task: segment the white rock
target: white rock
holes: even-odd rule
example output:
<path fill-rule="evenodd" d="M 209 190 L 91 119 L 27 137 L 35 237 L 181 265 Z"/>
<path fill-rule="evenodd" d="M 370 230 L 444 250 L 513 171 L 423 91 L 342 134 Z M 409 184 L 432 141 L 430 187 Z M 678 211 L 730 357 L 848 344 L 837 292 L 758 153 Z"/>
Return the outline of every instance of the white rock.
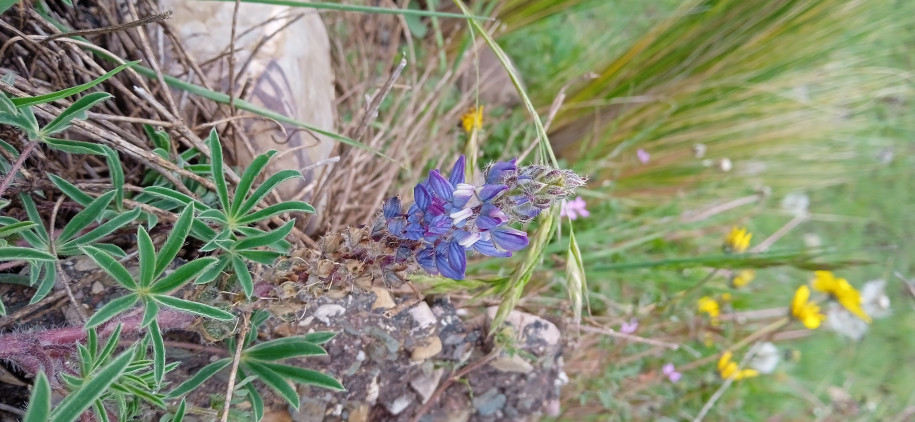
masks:
<path fill-rule="evenodd" d="M 394 416 L 398 415 L 409 406 L 412 401 L 412 397 L 408 394 L 404 394 L 399 397 L 389 404 L 385 406 L 389 413 L 390 413 Z"/>
<path fill-rule="evenodd" d="M 434 314 L 426 302 L 420 302 L 415 306 L 409 309 L 409 313 L 418 325 L 420 330 L 436 325 L 437 320 Z"/>
<path fill-rule="evenodd" d="M 313 316 L 320 321 L 327 325 L 330 325 L 330 318 L 335 316 L 342 315 L 346 310 L 343 306 L 335 304 L 326 304 L 317 308 L 314 313 Z"/>
<path fill-rule="evenodd" d="M 423 404 L 427 402 L 438 386 L 442 376 L 444 373 L 444 368 L 439 368 L 428 374 L 423 373 L 411 380 L 410 385 L 414 391 L 415 391 L 420 395 L 421 401 Z"/>

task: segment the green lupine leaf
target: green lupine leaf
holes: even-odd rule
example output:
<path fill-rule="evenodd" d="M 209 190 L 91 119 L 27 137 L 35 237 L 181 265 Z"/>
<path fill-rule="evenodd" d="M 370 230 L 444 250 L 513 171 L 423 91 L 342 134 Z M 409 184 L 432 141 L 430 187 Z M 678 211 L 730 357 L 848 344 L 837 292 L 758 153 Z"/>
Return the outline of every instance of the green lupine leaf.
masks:
<path fill-rule="evenodd" d="M 89 408 L 93 402 L 104 394 L 108 389 L 123 373 L 132 360 L 133 351 L 131 347 L 94 374 L 75 391 L 68 395 L 51 414 L 50 422 L 70 422 L 76 420 L 82 412 Z"/>
<path fill-rule="evenodd" d="M 23 235 L 32 245 L 37 247 L 39 243 L 45 246 L 49 245 L 50 239 L 47 230 L 43 224 L 43 220 L 38 212 L 34 202 L 31 197 L 23 193 L 19 193 L 19 197 L 30 221 L 34 222 L 38 224 L 35 231 L 39 239 L 31 239 L 24 233 Z"/>
<path fill-rule="evenodd" d="M 48 422 L 51 409 L 51 391 L 48 379 L 44 372 L 42 371 L 37 374 L 34 385 L 28 409 L 21 422 Z"/>
<path fill-rule="evenodd" d="M 121 71 L 140 62 L 138 61 L 133 61 L 122 64 L 103 75 L 87 83 L 71 87 L 58 91 L 47 94 L 31 97 L 14 98 L 12 101 L 17 107 L 21 108 L 26 107 L 31 105 L 47 103 L 68 97 L 77 94 L 95 86 L 111 77 Z"/>
<path fill-rule="evenodd" d="M 143 192 L 184 205 L 193 202 L 195 206 L 195 209 L 204 211 L 211 209 L 211 208 L 202 202 L 192 198 L 184 194 L 173 189 L 159 186 L 153 186 L 144 188 Z"/>
<path fill-rule="evenodd" d="M 249 192 L 255 180 L 268 163 L 270 158 L 277 152 L 272 150 L 264 154 L 257 156 L 246 169 L 239 182 L 236 189 L 236 193 L 231 206 L 231 210 L 227 210 L 227 215 L 234 217 L 242 215 L 239 211 L 246 193 Z"/>
<path fill-rule="evenodd" d="M 57 258 L 49 253 L 38 250 L 32 248 L 22 247 L 5 246 L 0 248 L 0 261 L 22 260 L 29 261 L 48 261 L 52 262 L 57 260 Z"/>
<path fill-rule="evenodd" d="M 253 209 L 256 205 L 262 201 L 264 197 L 268 194 L 280 183 L 286 180 L 294 178 L 301 178 L 302 176 L 301 172 L 294 170 L 283 170 L 273 175 L 263 183 L 244 201 L 242 206 L 237 211 L 237 215 L 241 216 L 246 214 Z M 244 196 L 245 192 L 238 191 L 240 195 Z M 313 208 L 310 212 L 314 212 Z"/>
<path fill-rule="evenodd" d="M 121 210 L 123 206 L 125 178 L 122 165 L 117 152 L 111 148 L 105 145 L 100 145 L 106 157 L 106 162 L 108 166 L 111 183 L 116 193 L 115 200 L 115 208 Z"/>
<path fill-rule="evenodd" d="M 232 256 L 231 260 L 233 269 L 242 288 L 247 298 L 250 298 L 253 292 L 253 280 L 247 265 L 241 257 L 237 256 Z"/>
<path fill-rule="evenodd" d="M 163 295 L 157 295 L 153 297 L 162 305 L 193 314 L 223 321 L 231 321 L 235 319 L 234 315 L 230 313 L 209 305 L 185 300 Z"/>
<path fill-rule="evenodd" d="M 88 245 L 120 228 L 139 217 L 141 211 L 138 207 L 129 211 L 116 216 L 86 233 L 76 238 L 62 243 L 59 247 L 59 253 L 63 255 L 71 255 L 75 254 L 75 250 L 81 245 Z M 103 245 L 94 245 L 101 248 Z M 119 253 L 123 256 L 125 254 Z"/>
<path fill-rule="evenodd" d="M 79 365 L 80 367 L 80 374 L 85 377 L 89 375 L 92 370 L 91 366 L 93 362 L 92 358 L 92 354 L 87 347 L 77 344 L 77 350 L 80 357 Z"/>
<path fill-rule="evenodd" d="M 245 384 L 244 389 L 248 392 L 249 400 L 251 404 L 255 419 L 255 421 L 259 421 L 263 418 L 264 410 L 264 405 L 262 397 L 253 384 L 249 382 L 250 383 Z"/>
<path fill-rule="evenodd" d="M 198 214 L 198 219 L 205 220 L 217 221 L 223 223 L 227 223 L 228 219 L 226 215 L 222 210 L 210 209 Z"/>
<path fill-rule="evenodd" d="M 163 338 L 157 321 L 155 321 L 149 325 L 149 329 L 148 331 L 151 338 L 153 347 L 154 373 L 156 385 L 161 385 L 164 375 L 166 352 Z"/>
<path fill-rule="evenodd" d="M 115 195 L 115 191 L 109 191 L 97 198 L 85 208 L 73 217 L 65 226 L 56 240 L 62 243 L 71 239 L 80 231 L 93 222 L 97 218 L 113 199 Z"/>
<path fill-rule="evenodd" d="M 96 415 L 101 419 L 100 422 L 110 422 L 106 411 L 104 405 L 100 399 L 96 399 L 93 403 L 92 407 Z"/>
<path fill-rule="evenodd" d="M 314 213 L 314 208 L 310 205 L 304 202 L 298 201 L 289 201 L 269 206 L 259 211 L 249 214 L 238 220 L 238 224 L 251 224 L 280 214 L 297 212 L 306 213 Z"/>
<path fill-rule="evenodd" d="M 66 180 L 52 174 L 48 174 L 50 181 L 66 195 L 84 207 L 93 201 L 94 198 Z"/>
<path fill-rule="evenodd" d="M 331 340 L 336 334 L 335 332 L 326 331 L 322 332 L 316 332 L 307 334 L 304 336 L 306 341 L 316 344 L 323 344 Z"/>
<path fill-rule="evenodd" d="M 97 357 L 95 367 L 92 369 L 94 370 L 110 357 L 116 349 L 118 345 L 120 339 L 120 335 L 123 327 L 119 322 L 115 328 L 109 336 L 103 349 L 99 352 Z"/>
<path fill-rule="evenodd" d="M 345 387 L 337 380 L 333 377 L 313 370 L 287 365 L 271 363 L 263 363 L 262 365 L 270 369 L 275 373 L 280 375 L 284 379 L 307 385 L 312 385 L 328 389 L 339 391 L 345 391 Z"/>
<path fill-rule="evenodd" d="M 243 365 L 263 382 L 285 399 L 294 409 L 298 409 L 299 404 L 299 397 L 294 388 L 282 377 L 264 364 L 251 361 L 244 361 Z"/>
<path fill-rule="evenodd" d="M 18 115 L 18 109 L 17 107 L 4 92 L 0 92 L 0 113 L 6 113 L 12 115 Z M 0 15 L 7 9 L 18 2 L 18 0 L 0 0 Z"/>
<path fill-rule="evenodd" d="M 37 140 L 39 136 L 39 128 L 38 123 L 31 108 L 23 108 L 20 113 L 15 115 L 4 113 L 0 113 L 0 124 L 9 125 L 17 128 L 23 131 L 30 140 Z"/>
<path fill-rule="evenodd" d="M 74 119 L 85 119 L 87 111 L 96 104 L 111 98 L 114 96 L 106 92 L 97 92 L 85 95 L 75 102 L 39 131 L 44 137 L 52 135 L 62 131 L 68 128 Z"/>
<path fill-rule="evenodd" d="M 86 347 L 89 351 L 93 362 L 97 359 L 98 349 L 98 338 L 96 330 L 90 328 L 87 332 L 87 338 Z"/>
<path fill-rule="evenodd" d="M 266 265 L 270 265 L 278 258 L 284 255 L 283 253 L 273 251 L 251 250 L 242 250 L 234 252 L 239 256 L 254 262 Z"/>
<path fill-rule="evenodd" d="M 122 286 L 130 290 L 137 290 L 138 286 L 132 276 L 127 269 L 110 255 L 94 246 L 84 246 L 79 248 L 94 261 L 102 269 L 111 276 L 117 282 Z"/>
<path fill-rule="evenodd" d="M 211 151 L 211 176 L 216 188 L 217 195 L 223 210 L 227 212 L 230 208 L 229 201 L 229 195 L 225 178 L 223 166 L 223 160 L 222 149 L 216 129 L 212 128 L 208 138 L 208 146 Z"/>
<path fill-rule="evenodd" d="M 175 415 L 171 418 L 169 422 L 182 422 L 185 415 L 186 401 L 185 399 L 182 399 L 175 412 Z"/>
<path fill-rule="evenodd" d="M 141 327 L 148 327 L 151 323 L 155 321 L 160 308 L 157 302 L 147 299 L 143 300 L 144 312 L 143 317 L 141 321 Z"/>
<path fill-rule="evenodd" d="M 290 221 L 277 229 L 263 234 L 263 235 L 244 238 L 236 243 L 235 248 L 237 250 L 247 250 L 274 244 L 284 239 L 291 231 L 296 221 Z"/>
<path fill-rule="evenodd" d="M 160 276 L 171 262 L 173 262 L 184 243 L 189 233 L 193 218 L 194 210 L 194 204 L 192 202 L 187 204 L 180 214 L 159 253 L 156 259 L 155 267 L 154 278 Z"/>
<path fill-rule="evenodd" d="M 5 307 L 2 302 L 1 300 L 0 303 L 0 316 L 6 316 L 6 311 Z"/>
<path fill-rule="evenodd" d="M 79 154 L 104 155 L 104 151 L 101 145 L 90 143 L 91 142 L 77 141 L 47 137 L 41 141 L 50 147 L 57 150 L 70 153 Z"/>
<path fill-rule="evenodd" d="M 30 305 L 38 302 L 48 295 L 55 283 L 56 277 L 56 270 L 54 262 L 42 262 L 30 268 L 30 271 L 35 270 L 34 277 L 30 274 L 31 283 L 33 286 L 37 284 L 36 291 L 29 303 Z"/>
<path fill-rule="evenodd" d="M 156 267 L 155 247 L 149 235 L 142 226 L 137 226 L 137 242 L 139 265 L 139 285 L 142 287 L 148 287 L 152 282 Z"/>
<path fill-rule="evenodd" d="M 221 370 L 225 368 L 232 363 L 232 359 L 228 358 L 223 358 L 207 365 L 199 370 L 190 378 L 168 393 L 167 398 L 175 398 L 183 396 L 197 388 L 204 382 Z"/>
<path fill-rule="evenodd" d="M 26 221 L 17 222 L 0 227 L 0 238 L 8 237 L 16 233 L 30 229 L 34 227 L 38 225 L 34 222 Z"/>
<path fill-rule="evenodd" d="M 176 270 L 154 283 L 149 290 L 150 293 L 157 294 L 166 294 L 178 288 L 194 279 L 209 266 L 217 262 L 217 259 L 212 257 L 207 257 L 194 260 L 180 266 Z"/>
<path fill-rule="evenodd" d="M 93 328 L 109 320 L 119 314 L 127 310 L 139 301 L 139 295 L 132 293 L 122 297 L 112 300 L 92 316 L 86 323 L 86 328 Z"/>
<path fill-rule="evenodd" d="M 295 336 L 271 340 L 254 346 L 244 351 L 245 358 L 267 361 L 274 361 L 293 357 L 304 356 L 319 356 L 328 354 L 322 347 L 310 342 L 303 336 Z"/>
<path fill-rule="evenodd" d="M 229 264 L 230 255 L 220 255 L 217 259 L 216 263 L 208 268 L 201 274 L 197 278 L 194 284 L 205 284 L 210 282 L 217 278 Z"/>

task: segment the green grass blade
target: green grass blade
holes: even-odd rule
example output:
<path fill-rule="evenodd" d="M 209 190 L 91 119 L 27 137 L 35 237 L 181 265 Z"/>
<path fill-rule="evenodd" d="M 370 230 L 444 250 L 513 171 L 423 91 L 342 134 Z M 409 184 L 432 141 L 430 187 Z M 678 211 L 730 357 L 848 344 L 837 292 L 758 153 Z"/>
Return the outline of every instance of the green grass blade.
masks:
<path fill-rule="evenodd" d="M 570 223 L 569 234 L 569 245 L 567 253 L 566 268 L 566 278 L 567 288 L 572 306 L 575 324 L 580 323 L 581 319 L 583 300 L 587 291 L 586 276 L 584 266 L 582 261 L 580 249 L 573 230 Z"/>
<path fill-rule="evenodd" d="M 308 8 L 341 11 L 369 13 L 374 14 L 385 14 L 409 16 L 428 17 L 448 18 L 476 20 L 491 20 L 491 18 L 486 17 L 443 12 L 436 12 L 417 9 L 400 9 L 333 3 L 319 3 L 290 0 L 241 0 L 245 3 L 254 3 Z M 233 1 L 231 0 L 209 0 L 212 1 Z"/>
<path fill-rule="evenodd" d="M 112 300 L 92 316 L 86 323 L 86 328 L 93 328 L 109 320 L 119 314 L 127 310 L 139 301 L 139 295 L 132 293 L 125 296 Z"/>
<path fill-rule="evenodd" d="M 235 319 L 235 315 L 209 305 L 193 302 L 164 295 L 155 295 L 154 299 L 162 305 L 193 314 L 217 320 L 226 321 L 231 321 Z"/>
<path fill-rule="evenodd" d="M 184 243 L 190 231 L 194 212 L 194 206 L 193 202 L 189 202 L 183 209 L 175 223 L 168 237 L 159 252 L 156 258 L 155 269 L 153 278 L 160 276 L 171 262 L 173 262 Z"/>
<path fill-rule="evenodd" d="M 51 392 L 49 383 L 47 377 L 43 371 L 38 373 L 36 377 L 30 402 L 28 409 L 21 422 L 48 422 L 51 409 Z"/>
<path fill-rule="evenodd" d="M 33 105 L 51 102 L 77 94 L 95 86 L 113 76 L 121 71 L 140 62 L 138 61 L 133 61 L 122 64 L 103 75 L 90 82 L 47 94 L 31 97 L 16 98 L 11 100 L 15 105 L 20 108 Z"/>
<path fill-rule="evenodd" d="M 51 414 L 50 422 L 71 422 L 77 419 L 97 399 L 125 372 L 133 357 L 134 348 L 129 348 L 107 365 L 99 370 L 76 391 L 67 396 Z"/>
<path fill-rule="evenodd" d="M 207 365 L 201 369 L 193 376 L 168 393 L 167 398 L 175 398 L 183 396 L 195 389 L 212 376 L 232 363 L 232 359 L 228 358 L 223 358 Z"/>

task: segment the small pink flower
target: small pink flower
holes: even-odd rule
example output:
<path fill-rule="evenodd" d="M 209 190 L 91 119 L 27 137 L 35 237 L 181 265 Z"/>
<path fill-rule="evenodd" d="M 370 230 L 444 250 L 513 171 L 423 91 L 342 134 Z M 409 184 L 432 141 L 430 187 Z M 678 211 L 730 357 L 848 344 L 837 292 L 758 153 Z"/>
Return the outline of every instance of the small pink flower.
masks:
<path fill-rule="evenodd" d="M 560 216 L 567 217 L 571 220 L 575 220 L 579 217 L 586 217 L 590 216 L 590 212 L 586 210 L 586 203 L 580 196 L 572 201 L 567 201 L 563 200 Z"/>
<path fill-rule="evenodd" d="M 639 148 L 637 151 L 637 155 L 638 159 L 642 164 L 646 164 L 649 162 L 650 158 L 650 154 L 648 153 L 643 149 Z"/>
<path fill-rule="evenodd" d="M 663 366 L 662 371 L 668 378 L 672 383 L 678 382 L 682 376 L 682 374 L 676 371 L 672 363 L 668 363 Z"/>
<path fill-rule="evenodd" d="M 637 330 L 638 326 L 638 322 L 634 317 L 628 322 L 622 322 L 619 332 L 626 334 L 633 334 Z"/>

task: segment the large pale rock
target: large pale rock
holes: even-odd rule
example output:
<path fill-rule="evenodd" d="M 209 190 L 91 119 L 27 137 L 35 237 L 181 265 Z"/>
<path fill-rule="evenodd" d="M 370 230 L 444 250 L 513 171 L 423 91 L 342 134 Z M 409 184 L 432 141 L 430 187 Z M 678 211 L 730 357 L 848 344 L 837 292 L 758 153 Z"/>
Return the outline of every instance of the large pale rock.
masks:
<path fill-rule="evenodd" d="M 326 131 L 334 131 L 334 76 L 331 64 L 329 40 L 326 29 L 318 14 L 306 9 L 258 4 L 240 4 L 236 30 L 235 73 L 241 75 L 236 91 L 247 85 L 244 99 L 255 104 Z M 234 2 L 210 2 L 179 0 L 162 0 L 163 8 L 173 10 L 172 18 L 168 21 L 176 30 L 186 51 L 202 66 L 210 81 L 220 85 L 212 87 L 222 92 L 229 92 L 228 62 L 225 58 L 215 59 L 229 50 Z M 244 119 L 239 122 L 252 143 L 255 155 L 271 150 L 279 151 L 267 169 L 268 175 L 283 169 L 303 169 L 330 156 L 334 142 L 324 136 L 284 124 L 285 132 L 274 122 L 263 119 Z M 311 169 L 304 172 L 305 180 L 285 183 L 277 190 L 283 198 L 289 200 L 312 200 L 310 192 L 303 190 L 323 169 Z M 233 152 L 242 170 L 251 161 L 252 155 L 243 145 L 233 147 L 226 141 L 225 148 Z M 173 75 L 185 71 L 173 60 L 168 60 L 169 65 L 163 64 L 165 71 Z"/>

